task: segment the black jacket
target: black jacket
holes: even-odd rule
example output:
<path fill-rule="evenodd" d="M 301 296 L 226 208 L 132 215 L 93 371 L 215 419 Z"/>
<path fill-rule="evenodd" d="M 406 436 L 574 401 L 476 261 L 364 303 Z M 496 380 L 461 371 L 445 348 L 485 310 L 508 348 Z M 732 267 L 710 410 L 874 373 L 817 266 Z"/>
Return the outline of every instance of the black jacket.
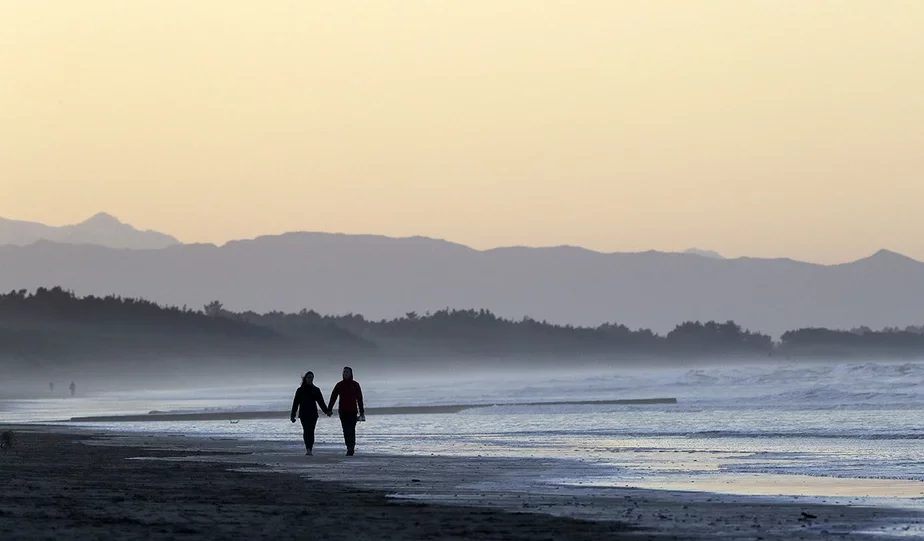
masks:
<path fill-rule="evenodd" d="M 291 412 L 291 418 L 295 418 L 298 411 L 298 418 L 303 418 L 318 417 L 318 412 L 315 404 L 319 405 L 321 409 L 326 415 L 327 411 L 322 393 L 319 388 L 313 385 L 302 385 L 296 391 L 293 402 Z"/>

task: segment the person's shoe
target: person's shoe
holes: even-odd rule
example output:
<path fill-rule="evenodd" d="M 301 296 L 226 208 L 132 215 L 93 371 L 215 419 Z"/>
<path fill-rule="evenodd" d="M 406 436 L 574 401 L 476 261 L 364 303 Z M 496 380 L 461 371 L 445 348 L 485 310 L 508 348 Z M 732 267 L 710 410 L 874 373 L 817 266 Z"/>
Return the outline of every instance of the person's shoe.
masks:
<path fill-rule="evenodd" d="M 354 449 L 353 451 L 352 449 L 347 451 L 346 456 L 354 456 Z"/>
<path fill-rule="evenodd" d="M 306 455 L 307 456 L 311 456 L 313 454 L 312 451 L 313 450 L 307 450 Z"/>

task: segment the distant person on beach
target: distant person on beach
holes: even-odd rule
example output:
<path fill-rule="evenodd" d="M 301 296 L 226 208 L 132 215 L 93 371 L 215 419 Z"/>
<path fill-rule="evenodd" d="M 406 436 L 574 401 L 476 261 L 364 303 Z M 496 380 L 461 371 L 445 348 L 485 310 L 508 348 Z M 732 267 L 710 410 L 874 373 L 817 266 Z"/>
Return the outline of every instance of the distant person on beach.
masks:
<path fill-rule="evenodd" d="M 76 384 L 72 381 L 69 386 L 71 397 L 75 396 Z"/>
<path fill-rule="evenodd" d="M 50 392 L 53 392 L 54 390 L 54 384 L 53 382 L 49 382 L 49 388 Z"/>
<path fill-rule="evenodd" d="M 303 376 L 301 385 L 296 391 L 292 406 L 290 419 L 293 424 L 297 415 L 301 422 L 303 429 L 303 437 L 307 455 L 312 455 L 312 450 L 315 438 L 315 430 L 319 415 L 315 403 L 319 406 L 324 413 L 330 415 L 329 410 L 325 407 L 324 400 L 321 390 L 313 384 L 314 374 L 310 370 Z"/>
<path fill-rule="evenodd" d="M 363 400 L 361 388 L 358 382 L 353 379 L 353 370 L 349 367 L 344 367 L 342 374 L 343 379 L 335 385 L 329 401 L 327 415 L 332 415 L 334 405 L 339 396 L 340 402 L 338 410 L 347 449 L 346 456 L 354 456 L 356 435 L 355 430 L 357 421 L 365 421 Z"/>

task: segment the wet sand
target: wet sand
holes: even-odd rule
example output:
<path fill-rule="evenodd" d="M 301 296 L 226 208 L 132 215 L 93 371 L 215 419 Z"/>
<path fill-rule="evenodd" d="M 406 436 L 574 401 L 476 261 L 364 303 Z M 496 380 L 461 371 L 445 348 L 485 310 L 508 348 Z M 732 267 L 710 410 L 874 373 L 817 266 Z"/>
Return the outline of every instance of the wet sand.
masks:
<path fill-rule="evenodd" d="M 534 459 L 394 456 L 367 454 L 360 448 L 356 457 L 343 457 L 341 449 L 325 448 L 310 457 L 263 442 L 109 433 L 96 434 L 59 427 L 16 427 L 19 443 L 12 453 L 0 453 L 0 478 L 4 484 L 0 505 L 3 539 L 101 538 L 114 539 L 286 539 L 309 538 L 370 539 L 737 539 L 760 540 L 883 539 L 865 532 L 904 534 L 906 539 L 921 527 L 922 518 L 916 510 L 785 502 L 775 499 L 660 490 L 565 485 L 560 482 L 580 473 L 581 463 Z"/>

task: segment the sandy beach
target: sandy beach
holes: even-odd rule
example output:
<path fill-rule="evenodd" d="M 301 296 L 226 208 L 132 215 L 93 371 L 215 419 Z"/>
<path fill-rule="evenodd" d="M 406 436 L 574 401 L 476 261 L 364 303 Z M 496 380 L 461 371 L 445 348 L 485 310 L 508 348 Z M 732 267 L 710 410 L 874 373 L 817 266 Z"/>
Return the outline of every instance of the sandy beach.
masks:
<path fill-rule="evenodd" d="M 0 454 L 0 477 L 3 481 L 0 515 L 3 539 L 320 539 L 607 539 L 624 539 L 625 526 L 618 523 L 598 523 L 543 515 L 430 504 L 387 498 L 383 492 L 276 472 L 251 463 L 245 472 L 229 468 L 229 464 L 214 461 L 219 455 L 236 451 L 208 450 L 178 449 L 174 441 L 140 447 L 119 444 L 93 445 L 94 436 L 37 428 L 16 427 L 18 442 L 13 451 Z M 176 461 L 137 459 L 164 458 L 178 455 L 195 459 Z"/>
<path fill-rule="evenodd" d="M 766 540 L 811 539 L 882 539 L 871 532 L 912 534 L 920 526 L 921 516 L 914 510 L 806 503 L 782 503 L 773 500 L 660 490 L 566 486 L 536 482 L 542 478 L 567 477 L 573 465 L 517 459 L 363 455 L 347 458 L 329 451 L 310 457 L 274 449 L 260 442 L 90 432 L 57 427 L 17 426 L 17 447 L 0 455 L 0 477 L 4 485 L 0 506 L 4 539 L 228 539 L 253 538 L 282 539 L 317 538 L 364 539 L 734 539 Z"/>

